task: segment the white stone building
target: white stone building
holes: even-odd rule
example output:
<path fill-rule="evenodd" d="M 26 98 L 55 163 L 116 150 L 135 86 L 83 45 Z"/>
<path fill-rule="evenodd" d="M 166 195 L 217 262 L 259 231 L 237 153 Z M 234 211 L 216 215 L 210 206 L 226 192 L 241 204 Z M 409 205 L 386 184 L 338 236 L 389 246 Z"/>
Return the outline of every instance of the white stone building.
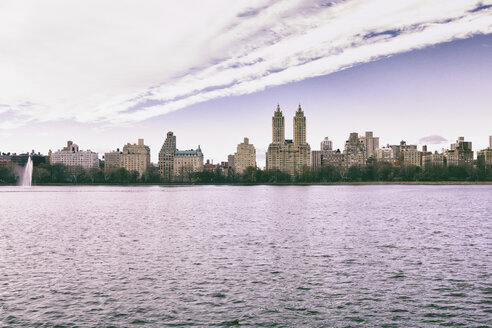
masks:
<path fill-rule="evenodd" d="M 97 168 L 99 167 L 98 153 L 88 150 L 84 151 L 80 150 L 78 145 L 73 143 L 72 141 L 68 141 L 67 146 L 62 149 L 57 151 L 50 154 L 50 161 L 51 165 L 62 164 L 68 167 L 80 167 L 84 169 Z"/>

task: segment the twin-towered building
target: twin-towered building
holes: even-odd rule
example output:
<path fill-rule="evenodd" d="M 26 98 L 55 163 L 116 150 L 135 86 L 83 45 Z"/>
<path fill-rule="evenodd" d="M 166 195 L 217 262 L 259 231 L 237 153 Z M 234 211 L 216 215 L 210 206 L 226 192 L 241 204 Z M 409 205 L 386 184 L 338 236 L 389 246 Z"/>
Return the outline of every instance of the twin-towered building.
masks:
<path fill-rule="evenodd" d="M 300 174 L 304 168 L 310 168 L 311 147 L 306 141 L 306 119 L 300 105 L 294 116 L 293 123 L 293 140 L 285 139 L 285 120 L 278 104 L 277 108 L 272 118 L 272 142 L 269 146 L 266 155 L 266 170 L 273 170 L 277 169 L 293 176 Z"/>

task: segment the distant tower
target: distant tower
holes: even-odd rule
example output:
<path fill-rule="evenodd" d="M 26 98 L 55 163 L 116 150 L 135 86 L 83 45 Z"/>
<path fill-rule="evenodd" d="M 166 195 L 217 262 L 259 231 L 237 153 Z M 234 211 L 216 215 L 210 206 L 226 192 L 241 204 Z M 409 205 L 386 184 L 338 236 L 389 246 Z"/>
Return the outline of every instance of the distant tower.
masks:
<path fill-rule="evenodd" d="M 170 181 L 173 177 L 174 161 L 174 157 L 176 150 L 176 137 L 171 131 L 167 133 L 167 137 L 159 153 L 159 170 L 161 175 L 166 181 Z"/>
<path fill-rule="evenodd" d="M 327 137 L 325 137 L 321 143 L 320 146 L 320 150 L 323 151 L 332 151 L 333 147 L 332 146 L 332 141 Z"/>
<path fill-rule="evenodd" d="M 489 148 L 492 149 L 492 136 L 489 136 Z"/>
<path fill-rule="evenodd" d="M 375 158 L 376 156 L 377 149 L 379 149 L 379 137 L 374 137 L 372 131 L 366 131 L 364 136 L 359 137 L 359 139 L 364 145 L 365 153 L 365 157 L 368 158 L 372 157 Z"/>
<path fill-rule="evenodd" d="M 285 123 L 283 115 L 281 111 L 279 105 L 277 105 L 277 108 L 272 119 L 272 143 L 275 144 L 284 144 L 285 140 Z"/>
<path fill-rule="evenodd" d="M 293 126 L 294 130 L 294 145 L 298 146 L 306 144 L 306 118 L 304 115 L 304 113 L 301 108 L 301 107 L 300 103 L 299 106 L 294 118 L 294 122 Z"/>

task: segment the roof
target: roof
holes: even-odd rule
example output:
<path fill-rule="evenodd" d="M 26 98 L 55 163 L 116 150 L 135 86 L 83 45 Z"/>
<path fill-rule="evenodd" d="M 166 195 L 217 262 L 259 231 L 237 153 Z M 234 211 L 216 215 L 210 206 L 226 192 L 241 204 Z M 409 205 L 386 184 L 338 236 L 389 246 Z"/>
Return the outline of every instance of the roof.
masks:
<path fill-rule="evenodd" d="M 195 150 L 191 149 L 193 150 L 176 150 L 175 155 L 176 156 L 196 156 L 200 155 L 197 153 L 200 151 L 201 154 L 201 151 L 199 149 Z"/>

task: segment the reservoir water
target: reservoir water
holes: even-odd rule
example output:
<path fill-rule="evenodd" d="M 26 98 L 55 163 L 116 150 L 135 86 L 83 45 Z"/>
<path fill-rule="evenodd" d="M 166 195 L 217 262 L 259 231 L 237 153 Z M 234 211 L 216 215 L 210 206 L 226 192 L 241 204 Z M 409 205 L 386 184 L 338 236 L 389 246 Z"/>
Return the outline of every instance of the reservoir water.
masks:
<path fill-rule="evenodd" d="M 492 326 L 492 186 L 225 186 L 155 187 L 34 187 L 29 190 L 16 187 L 0 187 L 0 326 L 13 327 L 110 327 L 223 326 L 282 327 L 327 327 L 364 326 L 399 327 L 454 326 L 478 327 Z"/>

